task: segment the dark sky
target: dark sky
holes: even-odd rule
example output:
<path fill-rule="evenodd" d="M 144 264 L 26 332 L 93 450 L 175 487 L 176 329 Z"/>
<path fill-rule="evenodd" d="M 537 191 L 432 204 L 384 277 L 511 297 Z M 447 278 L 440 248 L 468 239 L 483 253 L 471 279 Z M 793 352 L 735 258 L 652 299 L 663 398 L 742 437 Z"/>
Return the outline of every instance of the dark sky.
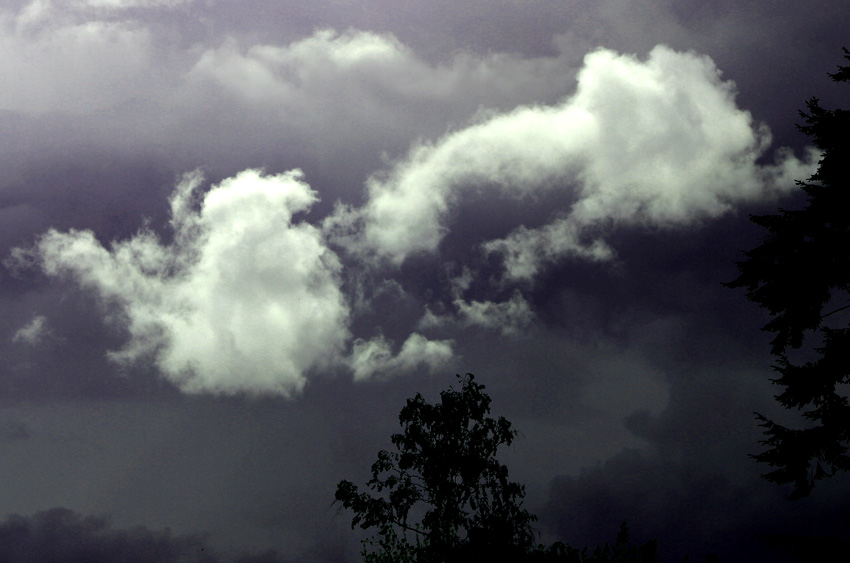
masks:
<path fill-rule="evenodd" d="M 528 507 L 540 516 L 541 540 L 589 544 L 611 539 L 626 518 L 637 541 L 657 537 L 664 562 L 716 552 L 727 562 L 779 558 L 758 536 L 794 533 L 847 537 L 848 479 L 840 475 L 798 503 L 758 477 L 765 470 L 746 456 L 761 451 L 753 410 L 791 421 L 774 403 L 764 313 L 721 284 L 735 277 L 735 262 L 762 237 L 747 215 L 802 204 L 793 180 L 811 175 L 818 157 L 794 126 L 806 99 L 817 95 L 826 107 L 847 106 L 847 94 L 825 76 L 841 62 L 850 18 L 845 2 L 687 0 L 654 2 L 507 0 L 430 1 L 13 0 L 0 7 L 0 412 L 0 512 L 4 551 L 86 538 L 104 559 L 138 544 L 139 561 L 166 561 L 205 546 L 210 561 L 246 553 L 258 561 L 356 561 L 360 537 L 331 503 L 338 480 L 365 481 L 377 450 L 388 446 L 403 401 L 420 391 L 431 400 L 461 373 L 474 372 L 493 398 L 493 412 L 512 420 L 521 437 L 503 456 L 515 479 L 526 483 Z M 20 561 L 51 560 L 49 551 Z"/>

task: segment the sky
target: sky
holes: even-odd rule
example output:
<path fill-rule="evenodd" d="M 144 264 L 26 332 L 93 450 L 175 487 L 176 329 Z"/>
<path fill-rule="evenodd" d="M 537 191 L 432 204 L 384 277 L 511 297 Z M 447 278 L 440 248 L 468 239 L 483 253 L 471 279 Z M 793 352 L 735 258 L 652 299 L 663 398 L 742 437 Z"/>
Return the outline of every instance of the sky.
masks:
<path fill-rule="evenodd" d="M 0 544 L 23 561 L 47 561 L 70 546 L 89 545 L 88 560 L 176 561 L 185 555 L 207 561 L 358 561 L 361 535 L 332 502 L 337 481 L 365 482 L 378 450 L 389 447 L 404 401 L 419 392 L 432 401 L 462 373 L 474 373 L 492 398 L 492 413 L 510 419 L 520 436 L 502 455 L 514 479 L 527 485 L 526 507 L 539 516 L 540 541 L 589 545 L 612 540 L 624 518 L 637 542 L 657 537 L 662 562 L 719 554 L 723 561 L 783 560 L 771 536 L 806 534 L 847 539 L 848 477 L 836 476 L 799 502 L 760 478 L 757 411 L 783 422 L 795 419 L 775 404 L 765 313 L 722 284 L 736 277 L 735 262 L 763 236 L 747 216 L 804 204 L 795 182 L 813 174 L 820 156 L 795 127 L 807 99 L 817 95 L 825 107 L 847 107 L 848 94 L 825 76 L 841 63 L 850 17 L 844 2 L 662 0 L 657 2 L 505 0 L 432 1 L 344 0 L 9 0 L 0 11 L 0 259 L 0 476 Z"/>

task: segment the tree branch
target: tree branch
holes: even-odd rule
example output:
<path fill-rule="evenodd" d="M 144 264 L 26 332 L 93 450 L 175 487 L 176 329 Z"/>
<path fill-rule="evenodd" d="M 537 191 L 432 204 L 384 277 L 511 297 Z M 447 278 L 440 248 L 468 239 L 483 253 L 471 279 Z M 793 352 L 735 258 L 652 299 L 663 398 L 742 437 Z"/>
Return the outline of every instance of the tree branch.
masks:
<path fill-rule="evenodd" d="M 397 525 L 403 529 L 409 531 L 414 532 L 423 536 L 428 536 L 427 533 L 419 529 L 411 527 L 408 525 L 395 519 L 392 519 L 393 523 Z"/>
<path fill-rule="evenodd" d="M 849 308 L 850 308 L 850 304 L 844 306 L 834 310 L 828 313 L 821 316 L 820 318 L 821 320 L 833 314 Z"/>

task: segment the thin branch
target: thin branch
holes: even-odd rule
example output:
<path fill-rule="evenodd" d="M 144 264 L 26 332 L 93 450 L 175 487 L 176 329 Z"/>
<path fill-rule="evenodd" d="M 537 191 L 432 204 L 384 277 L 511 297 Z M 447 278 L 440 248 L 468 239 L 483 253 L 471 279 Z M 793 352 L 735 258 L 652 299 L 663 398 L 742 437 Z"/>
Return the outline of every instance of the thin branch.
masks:
<path fill-rule="evenodd" d="M 834 310 L 829 313 L 825 314 L 820 317 L 821 320 L 833 314 L 849 308 L 850 308 L 850 304 L 844 306 Z"/>
<path fill-rule="evenodd" d="M 399 526 L 403 529 L 417 533 L 421 535 L 425 536 L 429 535 L 427 533 L 421 530 L 411 527 L 406 524 L 395 519 L 392 519 L 395 524 Z"/>

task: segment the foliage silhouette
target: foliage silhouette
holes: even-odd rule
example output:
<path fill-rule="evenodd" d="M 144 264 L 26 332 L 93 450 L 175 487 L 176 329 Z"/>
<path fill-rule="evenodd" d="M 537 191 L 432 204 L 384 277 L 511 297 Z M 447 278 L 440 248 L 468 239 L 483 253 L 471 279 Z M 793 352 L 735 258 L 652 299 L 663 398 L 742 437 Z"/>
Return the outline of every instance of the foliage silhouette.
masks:
<path fill-rule="evenodd" d="M 500 445 L 511 445 L 516 433 L 506 419 L 488 417 L 491 399 L 469 373 L 465 378 L 458 377 L 461 387 L 441 392 L 439 403 L 429 405 L 420 394 L 408 400 L 398 417 L 404 431 L 391 437 L 397 451 L 382 450 L 372 468 L 372 478 L 366 485 L 379 496 L 359 491 L 356 485 L 344 480 L 337 485 L 336 501 L 355 512 L 351 527 L 378 528 L 377 536 L 364 541 L 363 554 L 367 561 L 386 562 L 420 562 L 466 560 L 474 552 L 477 559 L 490 553 L 518 560 L 533 547 L 534 534 L 530 524 L 537 518 L 522 508 L 525 487 L 508 480 L 508 469 L 495 458 Z"/>
<path fill-rule="evenodd" d="M 562 542 L 557 542 L 548 548 L 540 548 L 528 558 L 529 563 L 654 563 L 658 562 L 657 553 L 657 544 L 656 540 L 650 540 L 642 545 L 629 544 L 629 535 L 627 523 L 624 521 L 621 525 L 613 546 L 606 543 L 602 546 L 598 546 L 591 552 L 586 548 L 580 549 Z"/>
<path fill-rule="evenodd" d="M 371 492 L 360 492 L 357 486 L 346 480 L 338 482 L 335 502 L 353 511 L 352 528 L 377 529 L 377 534 L 363 542 L 362 556 L 369 562 L 405 562 L 504 561 L 551 563 L 653 563 L 657 561 L 655 540 L 640 546 L 628 545 L 628 528 L 624 522 L 613 546 L 598 547 L 592 552 L 558 542 L 549 547 L 535 546 L 532 524 L 537 518 L 523 508 L 524 487 L 508 480 L 508 469 L 496 459 L 499 446 L 511 444 L 517 434 L 507 419 L 488 417 L 491 399 L 471 373 L 459 378 L 460 388 L 441 391 L 439 403 L 429 405 L 420 394 L 408 400 L 398 417 L 403 431 L 390 437 L 397 451 L 380 450 L 367 485 Z"/>
<path fill-rule="evenodd" d="M 808 496 L 817 480 L 850 469 L 850 458 L 847 453 L 850 436 L 850 406 L 840 387 L 850 382 L 850 301 L 847 296 L 850 285 L 850 157 L 850 110 L 823 108 L 816 97 L 807 102 L 807 111 L 799 112 L 806 125 L 797 125 L 823 153 L 816 173 L 805 182 L 797 181 L 808 197 L 807 206 L 798 210 L 780 209 L 778 214 L 751 216 L 751 220 L 768 230 L 767 237 L 759 246 L 745 254 L 746 259 L 738 263 L 739 276 L 726 286 L 748 289 L 747 298 L 769 311 L 774 318 L 762 328 L 775 334 L 770 350 L 777 359 L 774 368 L 781 376 L 771 381 L 786 388 L 776 398 L 785 408 L 802 410 L 807 423 L 803 429 L 786 428 L 756 412 L 766 437 L 762 442 L 769 449 L 752 457 L 775 468 L 763 476 L 776 484 L 793 484 L 792 498 Z M 837 72 L 828 75 L 836 82 L 850 82 L 850 66 L 839 66 Z M 811 348 L 801 361 L 789 358 L 789 351 L 802 348 L 805 342 Z M 813 343 L 811 333 L 820 334 L 820 342 Z M 844 57 L 850 61 L 850 51 L 844 49 Z"/>
<path fill-rule="evenodd" d="M 850 542 L 845 539 L 829 536 L 812 537 L 801 535 L 768 535 L 761 538 L 768 545 L 778 549 L 798 563 L 818 563 L 835 560 L 835 554 L 842 553 L 847 553 L 850 548 Z"/>

